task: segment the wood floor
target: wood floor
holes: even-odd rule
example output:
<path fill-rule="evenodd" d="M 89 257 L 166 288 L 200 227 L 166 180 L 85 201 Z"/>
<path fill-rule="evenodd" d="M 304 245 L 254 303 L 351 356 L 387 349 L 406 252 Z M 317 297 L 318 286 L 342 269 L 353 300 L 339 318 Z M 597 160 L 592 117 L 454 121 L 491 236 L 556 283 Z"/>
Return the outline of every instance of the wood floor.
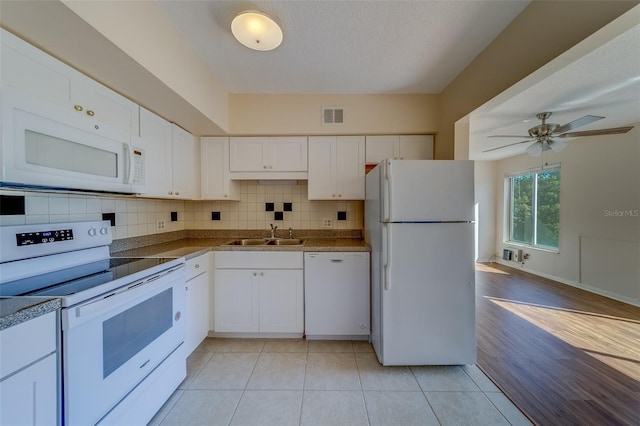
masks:
<path fill-rule="evenodd" d="M 534 423 L 542 425 L 640 425 L 640 308 L 619 302 L 497 264 L 478 264 L 476 270 L 478 365 Z"/>

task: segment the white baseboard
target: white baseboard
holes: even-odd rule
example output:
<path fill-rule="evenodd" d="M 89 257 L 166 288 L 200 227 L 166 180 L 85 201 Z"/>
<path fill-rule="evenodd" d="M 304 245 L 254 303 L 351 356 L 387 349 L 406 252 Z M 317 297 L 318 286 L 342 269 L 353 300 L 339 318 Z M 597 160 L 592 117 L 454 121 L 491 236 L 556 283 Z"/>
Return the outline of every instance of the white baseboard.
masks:
<path fill-rule="evenodd" d="M 521 270 L 528 273 L 545 278 L 580 289 L 631 305 L 640 307 L 640 300 L 630 298 L 622 296 L 591 286 L 580 283 L 572 280 L 568 280 L 560 277 L 530 269 L 523 266 L 519 263 L 510 261 L 506 261 L 502 259 L 496 259 L 496 263 L 515 269 Z"/>

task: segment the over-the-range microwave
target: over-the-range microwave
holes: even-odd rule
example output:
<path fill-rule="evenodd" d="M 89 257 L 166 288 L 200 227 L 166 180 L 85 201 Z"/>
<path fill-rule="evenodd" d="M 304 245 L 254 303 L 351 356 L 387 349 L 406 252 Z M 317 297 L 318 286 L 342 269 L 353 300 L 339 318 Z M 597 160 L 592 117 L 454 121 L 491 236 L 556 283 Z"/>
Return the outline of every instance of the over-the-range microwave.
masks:
<path fill-rule="evenodd" d="M 95 191 L 131 194 L 143 192 L 145 183 L 145 155 L 143 150 L 131 145 L 131 134 L 99 122 L 89 117 L 70 111 L 9 86 L 1 86 L 0 93 L 2 108 L 0 131 L 2 142 L 0 156 L 2 167 L 0 187 L 39 188 L 61 190 Z"/>

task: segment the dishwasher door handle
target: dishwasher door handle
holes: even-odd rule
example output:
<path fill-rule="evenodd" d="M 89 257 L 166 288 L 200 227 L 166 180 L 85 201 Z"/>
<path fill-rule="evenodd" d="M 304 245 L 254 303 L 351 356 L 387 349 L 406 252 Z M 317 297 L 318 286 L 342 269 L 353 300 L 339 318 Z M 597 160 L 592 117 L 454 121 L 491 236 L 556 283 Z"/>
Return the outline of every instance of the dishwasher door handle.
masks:
<path fill-rule="evenodd" d="M 331 259 L 331 262 L 336 263 L 344 262 L 343 261 L 343 259 Z"/>

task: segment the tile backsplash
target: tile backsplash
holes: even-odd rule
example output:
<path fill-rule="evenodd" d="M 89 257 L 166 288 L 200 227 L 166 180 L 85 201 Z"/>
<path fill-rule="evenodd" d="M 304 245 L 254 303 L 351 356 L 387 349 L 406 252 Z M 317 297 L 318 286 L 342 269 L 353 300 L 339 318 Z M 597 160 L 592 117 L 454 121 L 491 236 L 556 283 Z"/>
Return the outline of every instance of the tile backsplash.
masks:
<path fill-rule="evenodd" d="M 274 183 L 262 184 L 256 181 L 242 181 L 241 186 L 241 201 L 175 201 L 113 196 L 106 196 L 2 190 L 1 195 L 23 195 L 25 199 L 25 215 L 0 215 L 0 226 L 92 220 L 102 220 L 102 213 L 115 213 L 114 239 L 118 239 L 188 229 L 268 229 L 271 223 L 282 229 L 329 229 L 323 226 L 323 220 L 330 219 L 332 229 L 363 229 L 363 201 L 308 201 L 307 196 L 307 184 L 303 181 L 296 183 Z M 274 203 L 274 211 L 265 211 L 265 203 Z M 346 212 L 346 220 L 337 220 L 338 212 Z M 171 221 L 171 212 L 177 212 L 177 221 Z M 158 221 L 164 221 L 164 229 L 158 231 Z M 212 220 L 213 212 L 219 213 L 219 220 Z M 275 213 L 282 214 L 282 220 L 275 220 Z"/>

